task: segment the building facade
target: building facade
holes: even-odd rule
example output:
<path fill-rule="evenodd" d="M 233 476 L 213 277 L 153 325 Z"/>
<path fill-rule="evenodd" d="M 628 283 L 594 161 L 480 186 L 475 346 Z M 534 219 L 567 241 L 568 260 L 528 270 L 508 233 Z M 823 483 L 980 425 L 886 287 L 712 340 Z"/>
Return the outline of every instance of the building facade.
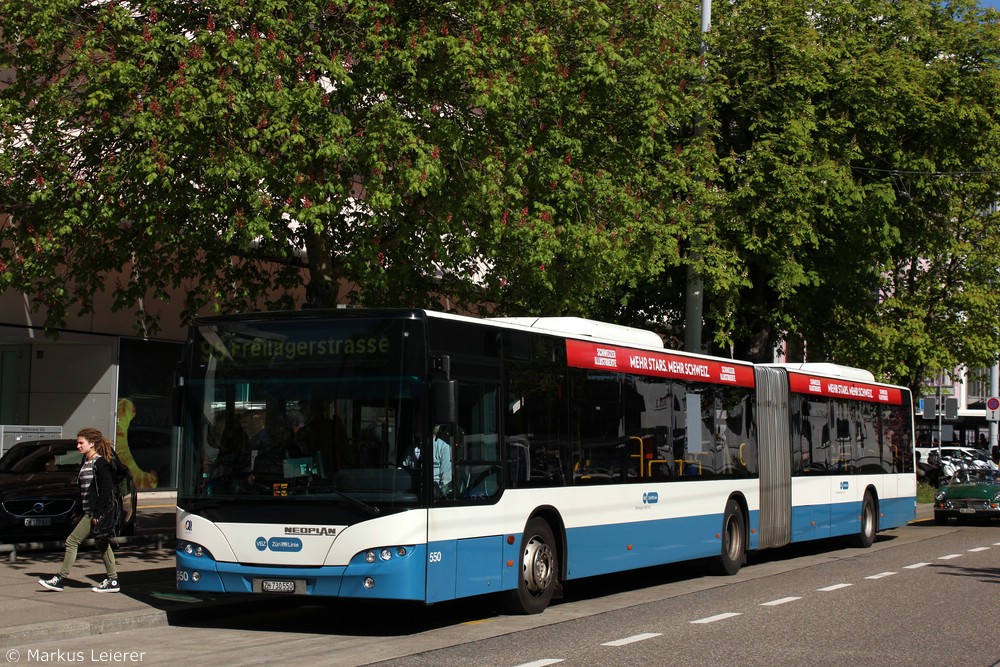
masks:
<path fill-rule="evenodd" d="M 54 337 L 43 330 L 44 312 L 31 312 L 29 298 L 10 289 L 0 295 L 0 426 L 15 436 L 3 438 L 9 442 L 34 438 L 32 430 L 17 427 L 59 427 L 64 438 L 75 438 L 77 432 L 86 427 L 96 427 L 115 443 L 116 450 L 132 471 L 140 491 L 175 490 L 177 432 L 171 423 L 171 395 L 176 367 L 187 332 L 180 320 L 180 306 L 165 301 L 154 304 L 162 328 L 154 337 L 137 335 L 130 312 L 113 313 L 110 291 L 95 296 L 94 314 L 72 318 Z"/>

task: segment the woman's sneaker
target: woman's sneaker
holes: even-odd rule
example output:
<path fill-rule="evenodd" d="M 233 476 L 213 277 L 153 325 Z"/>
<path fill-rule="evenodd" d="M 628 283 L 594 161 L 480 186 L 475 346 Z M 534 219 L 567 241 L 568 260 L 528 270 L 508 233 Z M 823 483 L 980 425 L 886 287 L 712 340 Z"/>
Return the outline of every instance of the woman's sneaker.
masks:
<path fill-rule="evenodd" d="M 63 591 L 63 577 L 59 575 L 56 575 L 48 579 L 39 579 L 38 583 L 45 588 L 55 591 Z"/>
<path fill-rule="evenodd" d="M 115 593 L 121 591 L 117 579 L 105 578 L 100 585 L 92 587 L 92 591 L 97 592 L 104 592 Z"/>

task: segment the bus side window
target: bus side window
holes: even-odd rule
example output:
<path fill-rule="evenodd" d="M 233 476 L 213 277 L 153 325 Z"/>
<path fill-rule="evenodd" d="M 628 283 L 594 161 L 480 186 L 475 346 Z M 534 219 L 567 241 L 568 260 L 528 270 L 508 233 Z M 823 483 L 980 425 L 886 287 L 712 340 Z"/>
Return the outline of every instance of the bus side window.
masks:
<path fill-rule="evenodd" d="M 462 500 L 488 498 L 499 493 L 501 476 L 500 449 L 498 426 L 499 414 L 497 385 L 487 382 L 459 381 L 457 385 L 457 414 L 458 424 L 441 426 L 442 439 L 450 445 L 451 457 L 449 483 L 442 486 L 443 498 L 450 500 Z"/>

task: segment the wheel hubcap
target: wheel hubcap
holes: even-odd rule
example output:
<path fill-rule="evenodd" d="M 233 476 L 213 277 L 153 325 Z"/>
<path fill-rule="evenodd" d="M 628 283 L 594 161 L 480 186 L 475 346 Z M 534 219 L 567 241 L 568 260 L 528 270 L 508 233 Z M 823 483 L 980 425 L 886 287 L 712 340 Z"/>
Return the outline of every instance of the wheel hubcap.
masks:
<path fill-rule="evenodd" d="M 734 560 L 740 555 L 742 536 L 739 529 L 738 523 L 732 517 L 727 521 L 726 528 L 726 534 L 727 552 L 730 559 Z"/>
<path fill-rule="evenodd" d="M 528 591 L 533 594 L 541 593 L 549 586 L 554 574 L 553 553 L 549 546 L 535 537 L 530 540 L 526 546 L 523 554 L 522 571 L 524 582 Z"/>

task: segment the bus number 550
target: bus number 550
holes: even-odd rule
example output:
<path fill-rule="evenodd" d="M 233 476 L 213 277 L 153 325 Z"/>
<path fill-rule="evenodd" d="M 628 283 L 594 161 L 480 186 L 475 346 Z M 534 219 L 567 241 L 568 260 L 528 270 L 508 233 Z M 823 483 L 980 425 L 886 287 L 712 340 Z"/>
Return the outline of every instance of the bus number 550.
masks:
<path fill-rule="evenodd" d="M 442 561 L 442 552 L 438 551 L 429 552 L 429 557 L 428 559 L 429 563 L 436 563 Z"/>

